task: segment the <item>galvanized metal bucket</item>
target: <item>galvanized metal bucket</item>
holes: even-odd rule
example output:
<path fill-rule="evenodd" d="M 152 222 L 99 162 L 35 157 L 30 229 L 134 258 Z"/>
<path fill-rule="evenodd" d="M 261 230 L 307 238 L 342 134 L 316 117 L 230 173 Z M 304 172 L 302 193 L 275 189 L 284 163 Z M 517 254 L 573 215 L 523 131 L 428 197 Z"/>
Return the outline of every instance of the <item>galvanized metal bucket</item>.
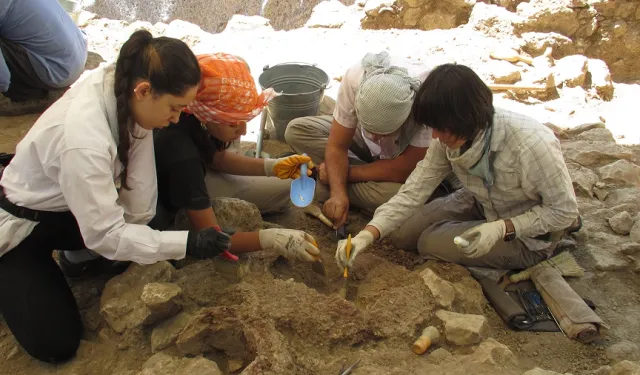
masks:
<path fill-rule="evenodd" d="M 324 92 L 329 83 L 329 76 L 314 64 L 291 62 L 276 65 L 272 67 L 265 66 L 258 80 L 260 85 L 263 90 L 270 87 L 283 94 L 271 100 L 268 105 L 268 111 L 263 111 L 263 116 L 269 116 L 276 130 L 276 138 L 284 142 L 284 136 L 287 125 L 293 119 L 306 116 L 312 116 L 317 114 L 321 102 L 324 96 Z"/>

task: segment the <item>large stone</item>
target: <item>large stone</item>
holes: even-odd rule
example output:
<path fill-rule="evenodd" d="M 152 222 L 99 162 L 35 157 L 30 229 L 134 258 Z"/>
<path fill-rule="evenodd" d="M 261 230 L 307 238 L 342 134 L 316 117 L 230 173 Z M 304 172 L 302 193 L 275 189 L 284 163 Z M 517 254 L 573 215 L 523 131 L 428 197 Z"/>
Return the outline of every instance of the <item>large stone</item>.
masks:
<path fill-rule="evenodd" d="M 585 83 L 587 74 L 588 60 L 585 56 L 579 55 L 571 55 L 555 61 L 554 73 L 556 85 L 560 86 L 561 85 L 568 87 L 582 87 Z"/>
<path fill-rule="evenodd" d="M 339 1 L 335 0 L 325 0 L 314 7 L 311 16 L 305 25 L 305 27 L 314 28 L 339 28 L 346 22 L 348 14 L 347 11 L 347 7 Z"/>
<path fill-rule="evenodd" d="M 427 362 L 437 365 L 442 363 L 446 361 L 451 358 L 452 358 L 452 356 L 450 352 L 443 348 L 438 348 L 433 351 L 434 352 L 429 353 L 427 358 Z"/>
<path fill-rule="evenodd" d="M 216 216 L 218 223 L 223 229 L 228 228 L 238 231 L 244 231 L 248 232 L 262 229 L 263 222 L 259 210 L 255 204 L 242 200 L 234 198 L 217 198 L 212 200 L 212 207 Z M 175 230 L 184 230 L 193 229 L 184 211 L 180 211 L 175 220 Z"/>
<path fill-rule="evenodd" d="M 146 285 L 150 283 L 167 283 L 171 281 L 175 270 L 169 262 L 164 261 L 144 266 L 133 263 L 124 273 L 113 278 L 107 282 L 100 301 L 100 313 L 112 329 L 119 333 L 144 325 L 153 324 L 166 317 L 155 313 L 149 309 L 142 299 L 142 294 Z"/>
<path fill-rule="evenodd" d="M 164 349 L 174 344 L 179 335 L 191 318 L 189 314 L 185 313 L 181 313 L 162 323 L 153 329 L 151 336 L 151 344 L 152 352 L 155 353 L 156 351 Z"/>
<path fill-rule="evenodd" d="M 628 360 L 625 360 L 618 363 L 612 367 L 612 372 L 608 375 L 640 375 L 640 364 L 632 362 Z"/>
<path fill-rule="evenodd" d="M 216 363 L 203 357 L 193 358 L 180 358 L 172 357 L 166 354 L 161 353 L 157 353 L 146 361 L 138 375 L 223 375 Z"/>
<path fill-rule="evenodd" d="M 252 31 L 259 30 L 262 32 L 269 31 L 273 31 L 273 28 L 270 23 L 269 19 L 259 16 L 250 16 L 238 14 L 234 14 L 228 22 L 226 26 L 223 31 L 224 32 Z"/>
<path fill-rule="evenodd" d="M 590 255 L 594 260 L 596 269 L 602 271 L 619 271 L 629 267 L 629 260 L 620 253 L 614 249 L 587 244 L 585 248 L 586 253 Z"/>
<path fill-rule="evenodd" d="M 492 338 L 488 338 L 487 340 L 481 343 L 471 356 L 471 361 L 474 363 L 495 365 L 503 367 L 514 367 L 518 365 L 518 360 L 510 349 L 505 345 Z"/>
<path fill-rule="evenodd" d="M 575 48 L 571 39 L 563 35 L 553 32 L 549 33 L 531 32 L 526 32 L 521 35 L 523 40 L 525 41 L 525 45 L 522 47 L 524 51 L 534 56 L 537 56 L 543 54 L 547 48 L 552 47 L 552 56 L 558 59 L 575 53 Z"/>
<path fill-rule="evenodd" d="M 637 165 L 626 160 L 619 160 L 617 161 L 597 169 L 603 181 L 610 182 L 633 185 L 637 186 L 640 185 L 640 166 Z"/>
<path fill-rule="evenodd" d="M 460 314 L 443 310 L 437 310 L 436 315 L 444 324 L 446 340 L 451 343 L 462 346 L 476 344 L 486 338 L 489 332 L 489 328 L 486 317 L 479 315 Z"/>
<path fill-rule="evenodd" d="M 494 83 L 501 84 L 513 84 L 521 80 L 521 72 L 519 68 L 515 65 L 506 61 L 492 61 L 490 66 L 491 70 L 490 74 L 492 79 Z"/>
<path fill-rule="evenodd" d="M 420 274 L 425 284 L 430 290 L 439 306 L 448 309 L 450 308 L 455 298 L 455 291 L 452 284 L 436 275 L 434 271 L 429 268 L 425 268 Z"/>
<path fill-rule="evenodd" d="M 144 286 L 141 296 L 141 300 L 149 309 L 154 314 L 165 316 L 169 316 L 174 314 L 180 309 L 176 302 L 182 293 L 182 289 L 177 285 L 169 283 L 149 283 Z"/>
<path fill-rule="evenodd" d="M 590 141 L 595 142 L 606 142 L 615 143 L 615 139 L 611 131 L 605 128 L 596 128 L 581 133 L 572 138 L 578 140 Z"/>
<path fill-rule="evenodd" d="M 569 168 L 569 172 L 572 180 L 574 189 L 577 194 L 581 194 L 584 196 L 593 197 L 594 194 L 593 189 L 594 185 L 599 181 L 598 175 L 590 169 L 582 167 L 579 165 L 571 163 L 567 163 Z"/>
<path fill-rule="evenodd" d="M 630 149 L 624 146 L 609 142 L 572 141 L 574 142 L 566 142 L 562 144 L 563 152 L 567 160 L 575 162 L 586 167 L 594 167 L 603 166 L 621 159 L 633 161 L 637 158 Z"/>
<path fill-rule="evenodd" d="M 627 340 L 623 340 L 615 344 L 614 344 L 606 349 L 605 353 L 607 357 L 612 363 L 616 363 L 621 362 L 625 360 L 634 361 L 640 360 L 640 349 L 637 344 Z"/>
<path fill-rule="evenodd" d="M 632 255 L 637 253 L 640 252 L 640 243 L 634 242 L 629 242 L 631 243 L 626 243 L 622 245 L 622 251 L 621 249 L 622 254 L 627 255 Z"/>
<path fill-rule="evenodd" d="M 614 88 L 609 69 L 606 63 L 599 59 L 588 59 L 588 71 L 591 77 L 591 85 L 603 100 L 610 101 L 614 96 Z"/>
<path fill-rule="evenodd" d="M 462 281 L 453 283 L 453 285 L 455 292 L 455 297 L 453 307 L 456 311 L 472 314 L 483 314 L 483 309 L 487 301 L 478 282 L 470 277 Z"/>
<path fill-rule="evenodd" d="M 633 217 L 626 211 L 619 213 L 608 219 L 609 224 L 613 230 L 615 232 L 622 235 L 628 235 L 634 223 Z"/>

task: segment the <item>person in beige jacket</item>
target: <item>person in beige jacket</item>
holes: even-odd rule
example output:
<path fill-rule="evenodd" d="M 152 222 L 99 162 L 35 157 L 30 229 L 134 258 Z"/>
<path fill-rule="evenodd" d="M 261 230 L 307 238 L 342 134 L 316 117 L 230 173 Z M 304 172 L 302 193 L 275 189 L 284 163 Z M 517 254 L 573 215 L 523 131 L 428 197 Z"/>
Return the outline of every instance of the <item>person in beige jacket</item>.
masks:
<path fill-rule="evenodd" d="M 558 141 L 550 130 L 532 118 L 493 106 L 493 94 L 475 72 L 464 65 L 446 64 L 435 68 L 419 89 L 413 107 L 416 122 L 433 128 L 433 140 L 426 155 L 394 197 L 377 209 L 372 220 L 352 241 L 353 249 L 351 258 L 346 260 L 344 240 L 339 243 L 336 253 L 337 264 L 351 267 L 358 254 L 365 250 L 377 239 L 390 235 L 395 246 L 407 250 L 415 250 L 426 259 L 442 260 L 468 266 L 480 266 L 503 269 L 527 268 L 549 257 L 565 231 L 579 221 L 578 208 L 572 184 Z M 424 206 L 424 200 L 452 170 L 464 187 L 449 196 L 436 199 Z M 459 244 L 453 243 L 456 237 L 462 238 Z"/>

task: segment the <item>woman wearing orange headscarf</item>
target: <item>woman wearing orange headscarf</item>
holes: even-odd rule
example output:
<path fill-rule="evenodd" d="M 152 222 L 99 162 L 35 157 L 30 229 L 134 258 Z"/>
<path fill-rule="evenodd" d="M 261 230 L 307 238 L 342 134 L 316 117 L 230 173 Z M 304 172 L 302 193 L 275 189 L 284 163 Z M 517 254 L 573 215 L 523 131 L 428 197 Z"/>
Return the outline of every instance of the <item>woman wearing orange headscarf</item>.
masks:
<path fill-rule="evenodd" d="M 171 227 L 178 211 L 184 210 L 192 226 L 197 229 L 214 227 L 221 231 L 210 203 L 213 198 L 225 197 L 238 198 L 256 204 L 262 213 L 279 211 L 289 205 L 290 179 L 298 177 L 300 172 L 300 164 L 308 163 L 312 166 L 310 157 L 298 155 L 277 159 L 259 159 L 246 157 L 226 150 L 231 142 L 237 140 L 246 133 L 246 123 L 260 114 L 270 99 L 276 95 L 271 88 L 258 93 L 255 82 L 245 61 L 230 54 L 217 53 L 197 56 L 202 72 L 202 78 L 195 102 L 190 103 L 178 122 L 154 134 L 154 139 L 158 185 L 158 207 L 156 216 L 149 226 L 165 229 Z M 224 228 L 231 236 L 230 253 L 241 253 L 270 248 L 289 258 L 305 261 L 315 261 L 319 253 L 312 236 L 302 231 L 286 229 L 269 229 L 256 232 L 237 232 Z"/>

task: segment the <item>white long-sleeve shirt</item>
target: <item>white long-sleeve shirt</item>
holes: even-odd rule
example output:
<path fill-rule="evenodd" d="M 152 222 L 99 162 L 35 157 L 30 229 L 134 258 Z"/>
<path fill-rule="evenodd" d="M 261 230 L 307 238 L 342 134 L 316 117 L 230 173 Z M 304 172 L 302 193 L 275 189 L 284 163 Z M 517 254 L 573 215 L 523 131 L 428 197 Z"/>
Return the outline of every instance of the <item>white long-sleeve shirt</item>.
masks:
<path fill-rule="evenodd" d="M 476 139 L 470 149 L 460 156 L 460 149 L 450 149 L 437 139 L 433 140 L 423 160 L 419 163 L 395 196 L 376 210 L 373 218 L 369 224 L 377 228 L 383 237 L 392 232 L 420 208 L 442 180 L 453 170 L 464 187 L 470 191 L 483 208 L 486 219 L 490 222 L 501 219 L 512 219 L 518 238 L 532 251 L 547 249 L 550 243 L 533 237 L 568 228 L 579 215 L 577 203 L 571 179 L 565 164 L 559 141 L 549 129 L 530 117 L 496 108 L 490 149 L 495 182 L 489 189 L 480 178 L 470 174 L 469 170 L 477 161 L 484 143 L 483 139 Z"/>
<path fill-rule="evenodd" d="M 135 131 L 137 139 L 133 139 L 130 152 L 127 181 L 130 190 L 121 189 L 118 179 L 122 166 L 118 158 L 116 140 L 117 136 L 116 101 L 113 91 L 114 64 L 98 69 L 71 89 L 42 115 L 18 145 L 16 155 L 4 172 L 0 182 L 9 200 L 14 204 L 32 209 L 57 212 L 70 210 L 76 218 L 86 246 L 109 259 L 128 260 L 143 264 L 153 263 L 162 260 L 184 258 L 188 231 L 163 232 L 154 230 L 145 225 L 155 216 L 157 186 L 152 133 L 136 125 Z M 29 235 L 37 223 L 15 217 L 0 209 L 0 256 L 11 250 Z"/>

